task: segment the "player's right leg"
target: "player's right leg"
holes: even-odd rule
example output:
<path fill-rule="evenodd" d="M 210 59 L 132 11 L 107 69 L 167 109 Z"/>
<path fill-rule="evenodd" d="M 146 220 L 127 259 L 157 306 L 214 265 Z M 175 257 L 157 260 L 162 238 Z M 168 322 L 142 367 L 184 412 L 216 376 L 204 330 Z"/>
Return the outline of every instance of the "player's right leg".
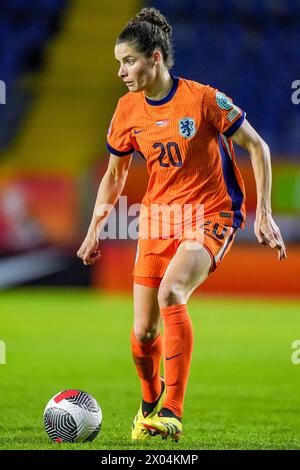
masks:
<path fill-rule="evenodd" d="M 160 334 L 161 320 L 159 307 L 157 297 L 158 291 L 158 287 L 152 287 L 136 283 L 141 281 L 136 280 L 134 284 L 134 326 L 131 335 L 131 341 L 132 355 L 141 384 L 142 394 L 142 401 L 138 411 L 133 421 L 132 432 L 132 440 L 143 440 L 148 439 L 150 435 L 142 424 L 145 417 L 153 417 L 161 407 L 165 396 L 165 385 L 160 376 L 160 364 L 162 352 L 162 342 Z"/>

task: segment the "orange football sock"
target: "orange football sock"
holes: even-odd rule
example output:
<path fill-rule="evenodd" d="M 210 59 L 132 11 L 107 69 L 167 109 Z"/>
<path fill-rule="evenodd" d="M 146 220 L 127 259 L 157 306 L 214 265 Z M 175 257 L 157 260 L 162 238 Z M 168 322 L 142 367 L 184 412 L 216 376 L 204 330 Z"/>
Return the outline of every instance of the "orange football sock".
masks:
<path fill-rule="evenodd" d="M 138 341 L 134 333 L 132 329 L 131 336 L 131 341 L 132 355 L 141 383 L 143 400 L 149 403 L 155 402 L 158 398 L 161 392 L 160 363 L 162 352 L 162 342 L 160 333 L 154 340 L 152 340 L 145 342 Z"/>
<path fill-rule="evenodd" d="M 163 404 L 163 408 L 170 409 L 177 417 L 182 417 L 184 396 L 188 380 L 190 366 L 193 347 L 193 332 L 192 323 L 189 316 L 186 304 L 180 304 L 162 308 L 160 310 L 164 323 L 164 353 L 165 381 L 167 389 L 166 399 Z"/>

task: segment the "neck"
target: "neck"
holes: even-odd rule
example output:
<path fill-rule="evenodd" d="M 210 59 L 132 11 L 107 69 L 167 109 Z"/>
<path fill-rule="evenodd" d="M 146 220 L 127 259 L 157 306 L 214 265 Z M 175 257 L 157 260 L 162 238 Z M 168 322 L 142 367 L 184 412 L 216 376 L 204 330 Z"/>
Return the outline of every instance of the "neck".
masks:
<path fill-rule="evenodd" d="M 173 80 L 168 70 L 167 70 L 162 73 L 163 74 L 158 75 L 155 79 L 144 91 L 146 97 L 152 100 L 160 100 L 165 98 L 168 94 L 172 87 L 173 81 Z"/>

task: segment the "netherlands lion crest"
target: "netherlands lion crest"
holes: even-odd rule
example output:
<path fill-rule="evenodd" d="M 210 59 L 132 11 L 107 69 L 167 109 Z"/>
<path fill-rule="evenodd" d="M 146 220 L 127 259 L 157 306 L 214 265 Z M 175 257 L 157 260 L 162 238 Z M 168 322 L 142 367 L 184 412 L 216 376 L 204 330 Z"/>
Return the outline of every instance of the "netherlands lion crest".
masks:
<path fill-rule="evenodd" d="M 179 120 L 179 132 L 182 137 L 186 138 L 190 138 L 194 136 L 196 132 L 196 130 L 195 119 L 189 117 L 185 117 L 185 118 Z"/>

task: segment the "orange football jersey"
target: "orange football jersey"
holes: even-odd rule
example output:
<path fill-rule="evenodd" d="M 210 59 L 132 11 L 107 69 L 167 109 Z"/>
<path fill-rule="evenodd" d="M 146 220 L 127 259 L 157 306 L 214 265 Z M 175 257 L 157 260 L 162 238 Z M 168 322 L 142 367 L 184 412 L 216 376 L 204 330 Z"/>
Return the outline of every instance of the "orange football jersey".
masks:
<path fill-rule="evenodd" d="M 173 82 L 171 90 L 164 99 L 157 101 L 147 98 L 143 92 L 129 92 L 120 99 L 110 125 L 107 138 L 107 147 L 110 153 L 121 157 L 129 154 L 136 150 L 146 160 L 149 177 L 148 188 L 141 204 L 148 206 L 155 204 L 204 204 L 204 217 L 215 214 L 223 219 L 225 224 L 234 227 L 244 227 L 245 219 L 245 192 L 243 180 L 235 162 L 234 151 L 230 136 L 241 126 L 246 114 L 233 103 L 231 99 L 216 89 L 196 82 L 172 76 Z"/>

